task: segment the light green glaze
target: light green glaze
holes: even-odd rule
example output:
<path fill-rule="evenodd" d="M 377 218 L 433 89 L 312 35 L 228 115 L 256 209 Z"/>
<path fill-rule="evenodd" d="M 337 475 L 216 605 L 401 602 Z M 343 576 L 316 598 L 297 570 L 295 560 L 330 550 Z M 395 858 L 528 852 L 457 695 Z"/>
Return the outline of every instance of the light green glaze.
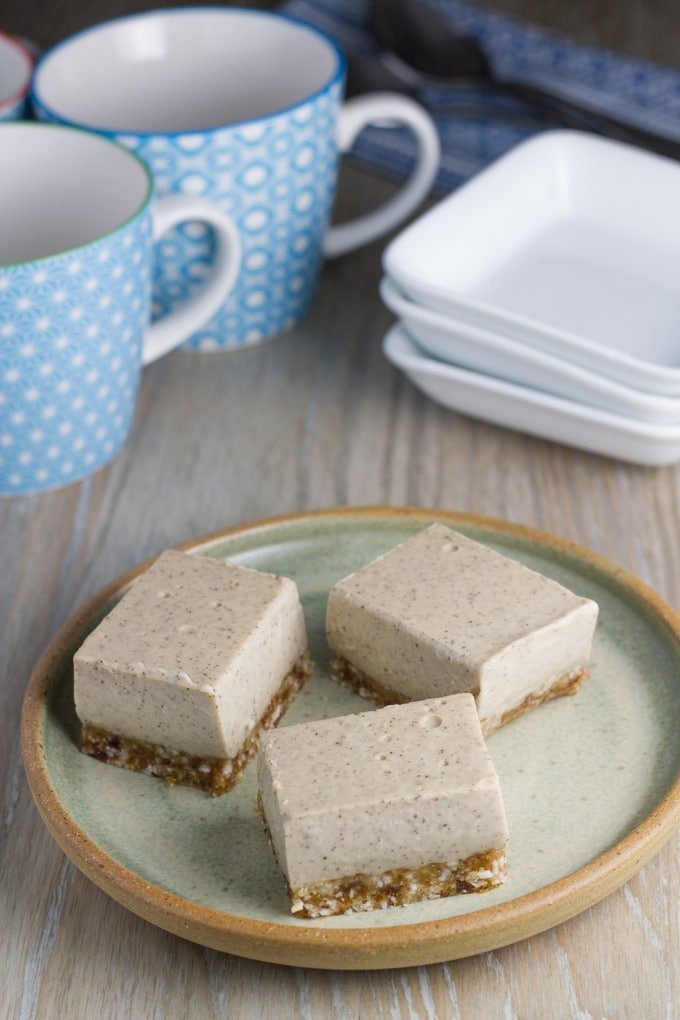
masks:
<path fill-rule="evenodd" d="M 680 655 L 675 641 L 634 597 L 588 563 L 499 532 L 466 527 L 461 530 L 557 580 L 601 605 L 590 678 L 575 697 L 563 698 L 532 711 L 491 736 L 488 743 L 502 782 L 511 834 L 508 881 L 494 893 L 458 897 L 371 913 L 311 921 L 292 919 L 283 883 L 255 811 L 255 770 L 251 764 L 240 786 L 217 800 L 188 788 L 168 788 L 159 780 L 102 765 L 76 750 L 78 726 L 73 707 L 70 661 L 64 660 L 51 685 L 45 726 L 45 754 L 52 781 L 67 812 L 103 851 L 145 880 L 199 904 L 254 919 L 317 927 L 364 928 L 435 920 L 471 912 L 520 896 L 565 876 L 608 849 L 651 812 L 680 773 Z M 424 526 L 424 519 L 325 519 L 274 525 L 256 533 L 203 546 L 201 552 L 293 577 L 300 587 L 316 670 L 312 681 L 285 717 L 287 723 L 370 709 L 369 703 L 337 686 L 327 675 L 328 652 L 324 638 L 325 603 L 330 584 Z"/>

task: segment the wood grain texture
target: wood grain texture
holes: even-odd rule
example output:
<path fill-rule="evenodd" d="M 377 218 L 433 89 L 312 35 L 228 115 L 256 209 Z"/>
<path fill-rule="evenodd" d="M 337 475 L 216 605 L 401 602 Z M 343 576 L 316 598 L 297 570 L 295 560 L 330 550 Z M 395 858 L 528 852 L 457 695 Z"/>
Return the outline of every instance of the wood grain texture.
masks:
<path fill-rule="evenodd" d="M 286 969 L 218 954 L 157 930 L 115 904 L 73 869 L 51 840 L 32 805 L 18 754 L 20 704 L 27 677 L 46 641 L 76 606 L 123 570 L 173 544 L 251 517 L 337 504 L 412 503 L 507 517 L 572 538 L 623 564 L 680 606 L 680 468 L 638 469 L 472 421 L 431 404 L 383 361 L 379 342 L 391 318 L 377 300 L 380 245 L 327 266 L 308 318 L 294 331 L 263 347 L 228 355 L 172 355 L 145 372 L 134 433 L 115 464 L 83 484 L 53 493 L 0 503 L 0 917 L 1 1017 L 52 1020 L 91 1018 L 335 1018 L 339 1020 L 488 1020 L 669 1018 L 680 1015 L 680 840 L 676 839 L 627 886 L 574 920 L 529 941 L 472 959 L 404 971 L 348 973 Z M 535 0 L 503 0 L 503 6 L 556 24 L 567 6 L 572 33 L 672 63 L 679 59 L 674 4 L 614 1 L 543 6 Z M 5 0 L 2 25 L 48 44 L 82 25 L 144 5 L 130 2 Z M 343 213 L 371 205 L 388 193 L 388 185 L 349 171 L 343 181 Z"/>

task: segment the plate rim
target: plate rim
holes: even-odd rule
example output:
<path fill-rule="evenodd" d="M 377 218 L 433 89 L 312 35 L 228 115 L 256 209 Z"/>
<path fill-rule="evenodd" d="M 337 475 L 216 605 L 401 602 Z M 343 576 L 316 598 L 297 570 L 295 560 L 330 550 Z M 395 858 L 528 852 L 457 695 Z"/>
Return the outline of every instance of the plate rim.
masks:
<path fill-rule="evenodd" d="M 662 848 L 680 822 L 680 775 L 651 812 L 612 847 L 563 878 L 511 900 L 456 917 L 377 928 L 339 929 L 275 923 L 227 913 L 196 903 L 151 884 L 109 856 L 69 815 L 51 781 L 41 737 L 47 713 L 46 697 L 54 669 L 74 637 L 93 615 L 155 560 L 153 556 L 113 580 L 82 605 L 61 626 L 37 661 L 26 688 L 21 720 L 21 747 L 28 784 L 40 815 L 54 839 L 81 872 L 123 906 L 161 928 L 202 945 L 260 961 L 315 968 L 370 969 L 427 964 L 461 958 L 504 946 L 547 930 L 590 907 L 627 881 Z M 374 505 L 358 507 L 338 507 L 278 515 L 238 524 L 178 545 L 178 549 L 197 552 L 223 541 L 280 527 L 324 520 L 437 519 L 454 526 L 470 526 L 512 536 L 589 565 L 604 573 L 620 592 L 632 595 L 680 648 L 680 614 L 635 575 L 588 548 L 536 528 L 495 517 L 428 507 Z"/>

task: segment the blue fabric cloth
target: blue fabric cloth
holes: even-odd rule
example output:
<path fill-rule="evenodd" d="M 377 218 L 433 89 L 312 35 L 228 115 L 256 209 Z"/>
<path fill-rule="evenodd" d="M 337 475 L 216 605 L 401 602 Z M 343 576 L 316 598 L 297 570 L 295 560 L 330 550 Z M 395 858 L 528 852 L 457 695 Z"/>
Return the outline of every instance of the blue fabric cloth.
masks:
<path fill-rule="evenodd" d="M 680 141 L 680 72 L 598 48 L 575 43 L 462 0 L 428 0 L 478 38 L 498 75 L 548 86 L 556 92 Z M 436 121 L 442 144 L 442 163 L 434 189 L 440 194 L 447 193 L 519 142 L 543 129 L 543 125 L 531 108 L 493 88 L 455 85 L 425 88 L 420 97 Z M 375 51 L 375 43 L 366 26 L 366 0 L 290 0 L 282 5 L 282 11 L 316 26 L 335 38 L 345 51 L 368 54 Z M 352 150 L 352 156 L 364 165 L 397 177 L 407 176 L 413 164 L 413 144 L 407 131 L 375 128 L 364 132 Z"/>

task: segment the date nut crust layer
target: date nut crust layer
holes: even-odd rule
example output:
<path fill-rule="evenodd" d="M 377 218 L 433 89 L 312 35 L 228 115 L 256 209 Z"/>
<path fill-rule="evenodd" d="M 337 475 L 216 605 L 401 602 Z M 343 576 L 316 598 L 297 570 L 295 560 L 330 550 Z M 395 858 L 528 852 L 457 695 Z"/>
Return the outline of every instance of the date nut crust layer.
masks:
<path fill-rule="evenodd" d="M 232 788 L 239 779 L 246 765 L 256 752 L 260 732 L 275 726 L 295 696 L 309 678 L 312 666 L 311 660 L 305 656 L 298 659 L 293 668 L 285 677 L 280 687 L 260 720 L 251 731 L 238 753 L 232 758 L 219 758 L 201 757 L 155 744 L 111 733 L 88 723 L 83 723 L 81 734 L 81 750 L 99 761 L 162 778 L 170 785 L 178 784 L 197 787 L 214 796 L 220 795 Z"/>

